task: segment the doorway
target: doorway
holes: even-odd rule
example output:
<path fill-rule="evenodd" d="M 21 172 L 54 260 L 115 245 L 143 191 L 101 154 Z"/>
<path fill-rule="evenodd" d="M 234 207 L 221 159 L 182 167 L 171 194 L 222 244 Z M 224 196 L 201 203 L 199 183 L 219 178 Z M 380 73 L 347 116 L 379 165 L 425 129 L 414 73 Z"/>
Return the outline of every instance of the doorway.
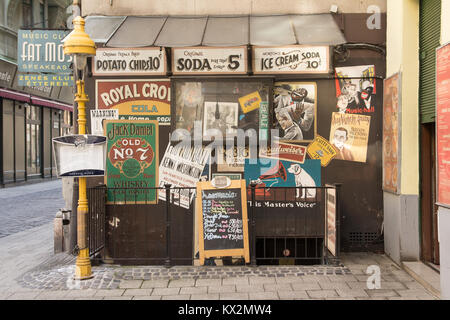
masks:
<path fill-rule="evenodd" d="M 430 263 L 435 265 L 439 265 L 439 247 L 437 221 L 436 190 L 436 164 L 435 141 L 435 123 L 421 124 L 421 150 L 420 154 L 421 160 L 421 215 L 421 259 L 425 262 Z"/>

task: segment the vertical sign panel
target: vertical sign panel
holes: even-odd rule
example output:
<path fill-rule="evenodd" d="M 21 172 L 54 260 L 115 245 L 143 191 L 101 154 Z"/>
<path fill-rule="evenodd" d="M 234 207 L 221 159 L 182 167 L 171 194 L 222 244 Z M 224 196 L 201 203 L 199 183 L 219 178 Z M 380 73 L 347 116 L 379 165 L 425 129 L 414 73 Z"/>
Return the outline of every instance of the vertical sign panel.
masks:
<path fill-rule="evenodd" d="M 437 200 L 441 205 L 450 206 L 450 44 L 449 44 L 437 49 L 436 80 L 436 130 L 437 152 L 437 187 L 438 191 Z"/>
<path fill-rule="evenodd" d="M 158 142 L 158 122 L 153 120 L 105 120 L 104 125 L 104 132 L 108 140 L 107 145 L 107 159 L 105 181 L 108 189 L 107 194 L 107 199 L 108 203 L 120 204 L 131 203 L 157 203 L 157 189 L 151 189 L 158 186 L 159 147 Z"/>
<path fill-rule="evenodd" d="M 399 74 L 396 74 L 385 80 L 384 85 L 383 110 L 383 190 L 388 192 L 399 193 L 400 179 L 400 164 L 399 153 L 400 133 L 399 129 L 400 113 L 400 78 Z"/>

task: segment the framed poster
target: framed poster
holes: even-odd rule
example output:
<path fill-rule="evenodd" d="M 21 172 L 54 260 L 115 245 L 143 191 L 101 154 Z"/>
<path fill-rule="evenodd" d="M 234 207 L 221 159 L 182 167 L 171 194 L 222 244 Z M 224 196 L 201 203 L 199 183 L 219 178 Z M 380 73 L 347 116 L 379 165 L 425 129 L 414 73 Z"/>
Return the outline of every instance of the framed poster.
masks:
<path fill-rule="evenodd" d="M 401 126 L 401 75 L 398 73 L 388 78 L 384 82 L 383 113 L 383 191 L 390 192 L 396 194 L 400 194 L 400 152 L 401 134 L 400 130 Z"/>
<path fill-rule="evenodd" d="M 232 181 L 228 178 L 222 176 L 216 178 L 212 181 L 197 183 L 196 221 L 198 233 L 199 245 L 199 254 L 200 264 L 203 265 L 205 258 L 228 256 L 244 256 L 246 263 L 250 262 L 246 189 L 245 180 L 236 180 Z M 222 187 L 217 187 L 219 180 L 226 180 Z"/>
<path fill-rule="evenodd" d="M 124 204 L 128 203 L 139 204 L 153 204 L 157 203 L 157 189 L 152 189 L 158 187 L 159 149 L 159 129 L 158 122 L 154 120 L 104 120 L 104 134 L 107 138 L 107 157 L 105 181 L 107 188 L 107 204 Z"/>
<path fill-rule="evenodd" d="M 450 121 L 450 43 L 449 43 L 437 49 L 436 54 L 436 126 L 437 172 L 437 203 L 450 209 L 450 129 L 449 125 Z"/>

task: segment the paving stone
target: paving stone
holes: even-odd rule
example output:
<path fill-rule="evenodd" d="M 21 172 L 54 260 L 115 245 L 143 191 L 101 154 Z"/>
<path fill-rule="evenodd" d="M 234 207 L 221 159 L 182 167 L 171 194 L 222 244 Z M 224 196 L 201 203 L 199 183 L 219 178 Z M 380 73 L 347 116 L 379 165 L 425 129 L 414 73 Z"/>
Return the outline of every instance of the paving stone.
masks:
<path fill-rule="evenodd" d="M 405 285 L 403 283 L 399 282 L 389 282 L 381 281 L 380 284 L 380 289 L 407 289 Z"/>
<path fill-rule="evenodd" d="M 288 283 L 289 284 L 294 283 L 303 282 L 303 280 L 301 276 L 288 276 L 283 278 L 277 277 L 276 279 L 276 283 L 280 284 L 284 284 Z"/>
<path fill-rule="evenodd" d="M 319 284 L 322 289 L 340 289 L 344 290 L 346 289 L 350 289 L 350 287 L 346 284 L 348 283 L 342 282 L 344 283 L 338 282 L 320 282 Z"/>
<path fill-rule="evenodd" d="M 283 284 L 264 284 L 263 286 L 265 290 L 266 291 L 291 291 L 293 290 L 291 285 L 289 283 L 285 283 Z"/>
<path fill-rule="evenodd" d="M 364 289 L 336 289 L 336 291 L 340 297 L 350 298 L 351 297 L 369 297 L 369 296 Z"/>
<path fill-rule="evenodd" d="M 136 296 L 132 297 L 132 300 L 161 300 L 161 296 L 155 296 L 151 295 L 153 296 Z"/>
<path fill-rule="evenodd" d="M 104 296 L 102 297 L 109 296 L 122 296 L 125 291 L 125 289 L 100 289 L 99 291 L 98 289 L 94 296 Z"/>
<path fill-rule="evenodd" d="M 140 288 L 143 282 L 142 280 L 122 280 L 120 283 L 119 288 L 124 289 L 131 289 Z"/>
<path fill-rule="evenodd" d="M 219 300 L 219 293 L 213 293 L 209 294 L 210 293 L 206 294 L 192 294 L 190 298 L 190 300 Z"/>
<path fill-rule="evenodd" d="M 194 286 L 195 284 L 195 279 L 180 279 L 176 280 L 171 280 L 169 283 L 168 287 L 171 288 L 176 288 L 183 287 Z"/>
<path fill-rule="evenodd" d="M 104 297 L 103 300 L 132 300 L 133 296 L 109 296 L 111 297 L 107 296 L 109 297 Z"/>
<path fill-rule="evenodd" d="M 391 297 L 398 296 L 398 295 L 394 290 L 388 289 L 366 289 L 367 294 L 372 298 L 375 297 Z"/>
<path fill-rule="evenodd" d="M 46 291 L 39 293 L 39 295 L 34 299 L 39 300 L 58 300 L 65 297 L 67 295 L 68 291 L 64 290 L 65 291 Z"/>
<path fill-rule="evenodd" d="M 263 292 L 265 291 L 262 283 L 257 285 L 236 285 L 236 292 L 243 292 L 247 293 L 252 292 Z"/>
<path fill-rule="evenodd" d="M 330 298 L 326 298 L 325 300 L 357 300 L 353 297 L 328 297 Z"/>
<path fill-rule="evenodd" d="M 309 282 L 307 283 L 295 283 L 291 284 L 292 287 L 294 291 L 303 290 L 321 290 L 321 288 L 318 282 Z"/>
<path fill-rule="evenodd" d="M 153 289 L 152 295 L 158 295 L 162 296 L 169 295 L 175 295 L 179 293 L 180 289 L 181 288 L 176 287 L 174 288 L 157 288 Z"/>
<path fill-rule="evenodd" d="M 179 294 L 182 295 L 187 294 L 191 295 L 192 294 L 203 294 L 207 293 L 207 288 L 209 287 L 182 287 Z"/>
<path fill-rule="evenodd" d="M 88 297 L 92 297 L 96 294 L 97 290 L 88 289 L 84 290 L 82 289 L 80 290 L 69 290 L 66 296 L 65 297 L 69 298 Z"/>
<path fill-rule="evenodd" d="M 304 290 L 299 290 L 295 291 L 278 291 L 278 295 L 280 299 L 286 299 L 290 300 L 301 299 L 307 299 L 310 297 L 306 294 L 308 293 Z"/>
<path fill-rule="evenodd" d="M 126 289 L 124 293 L 122 294 L 125 296 L 130 296 L 128 295 L 135 296 L 144 296 L 151 295 L 153 289 Z"/>
<path fill-rule="evenodd" d="M 368 289 L 367 284 L 367 282 L 364 282 L 361 281 L 357 282 L 347 282 L 347 285 L 352 289 Z"/>
<path fill-rule="evenodd" d="M 307 290 L 307 294 L 312 298 L 323 298 L 338 297 L 338 295 L 336 291 L 334 290 Z"/>
<path fill-rule="evenodd" d="M 415 297 L 389 297 L 386 299 L 391 300 L 420 300 L 419 298 Z"/>
<path fill-rule="evenodd" d="M 409 290 L 396 290 L 397 293 L 402 297 L 409 297 L 428 298 L 434 298 L 433 296 L 426 291 L 425 290 L 417 289 L 411 289 Z"/>
<path fill-rule="evenodd" d="M 327 278 L 332 282 L 345 282 L 354 281 L 358 281 L 356 277 L 353 275 L 327 275 Z"/>
<path fill-rule="evenodd" d="M 234 285 L 224 285 L 220 286 L 214 286 L 208 287 L 208 293 L 229 293 L 236 292 L 236 286 Z"/>
<path fill-rule="evenodd" d="M 161 279 L 159 280 L 146 280 L 142 282 L 141 288 L 145 289 L 154 288 L 167 288 L 169 281 L 168 279 Z"/>
<path fill-rule="evenodd" d="M 273 277 L 249 277 L 249 281 L 250 285 L 269 284 L 274 284 L 275 282 L 275 278 Z"/>
<path fill-rule="evenodd" d="M 190 295 L 168 295 L 166 296 L 162 296 L 162 300 L 190 300 Z"/>
<path fill-rule="evenodd" d="M 196 288 L 197 287 L 201 287 L 206 286 L 204 287 L 213 286 L 221 286 L 222 284 L 222 279 L 218 278 L 219 279 L 197 279 L 195 283 Z"/>
<path fill-rule="evenodd" d="M 330 282 L 330 281 L 327 276 L 313 275 L 306 275 L 301 277 L 303 282 L 305 283 L 309 283 L 326 282 Z"/>
<path fill-rule="evenodd" d="M 250 292 L 249 295 L 249 299 L 252 300 L 278 300 L 279 298 L 277 293 L 275 292 Z"/>
<path fill-rule="evenodd" d="M 222 285 L 244 285 L 249 284 L 249 280 L 248 277 L 228 277 L 222 279 Z"/>
<path fill-rule="evenodd" d="M 243 293 L 239 292 L 241 293 L 220 293 L 219 298 L 221 300 L 249 300 L 248 293 Z"/>
<path fill-rule="evenodd" d="M 409 289 L 419 289 L 426 290 L 424 286 L 418 282 L 414 281 L 404 281 L 406 282 L 402 282 L 408 290 Z"/>

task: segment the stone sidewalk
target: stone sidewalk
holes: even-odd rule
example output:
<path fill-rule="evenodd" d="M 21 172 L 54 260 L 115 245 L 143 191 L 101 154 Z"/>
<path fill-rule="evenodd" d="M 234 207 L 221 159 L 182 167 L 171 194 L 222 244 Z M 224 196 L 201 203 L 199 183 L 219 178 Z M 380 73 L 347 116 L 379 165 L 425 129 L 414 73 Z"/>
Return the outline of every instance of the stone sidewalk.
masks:
<path fill-rule="evenodd" d="M 16 300 L 21 299 L 42 300 L 46 299 L 67 300 L 80 299 L 171 300 L 295 300 L 299 299 L 364 300 L 428 300 L 436 298 L 422 286 L 385 256 L 371 253 L 348 253 L 342 255 L 342 266 L 261 266 L 257 267 L 237 266 L 200 267 L 188 266 L 180 266 L 169 268 L 154 266 L 138 266 L 130 267 L 110 265 L 93 266 L 94 278 L 80 282 L 72 280 L 74 269 L 74 257 L 64 254 L 52 255 L 51 224 L 42 226 L 0 239 L 0 252 L 2 259 L 0 266 L 0 299 Z M 381 287 L 377 289 L 369 289 L 367 284 L 368 276 L 365 272 L 369 266 L 379 266 Z"/>

